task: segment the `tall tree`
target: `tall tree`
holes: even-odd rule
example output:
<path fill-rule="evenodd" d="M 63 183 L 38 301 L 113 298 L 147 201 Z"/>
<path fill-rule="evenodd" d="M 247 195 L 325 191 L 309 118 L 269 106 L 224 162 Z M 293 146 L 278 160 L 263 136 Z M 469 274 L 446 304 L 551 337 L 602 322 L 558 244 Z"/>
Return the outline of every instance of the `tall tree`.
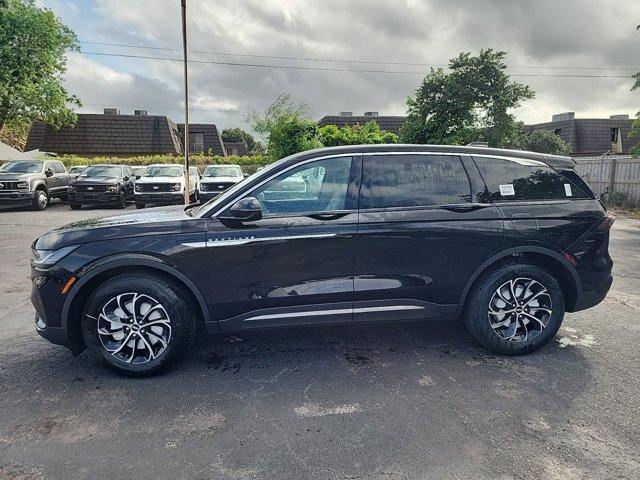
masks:
<path fill-rule="evenodd" d="M 30 122 L 34 120 L 42 120 L 56 127 L 76 122 L 77 117 L 67 105 L 80 105 L 78 98 L 68 93 L 62 83 L 62 75 L 66 69 L 66 52 L 79 50 L 77 39 L 72 30 L 61 22 L 50 10 L 37 8 L 33 0 L 0 0 L 0 131 L 6 121 L 19 122 Z"/>
<path fill-rule="evenodd" d="M 254 111 L 250 116 L 253 129 L 267 138 L 267 144 L 268 154 L 276 160 L 292 154 L 323 146 L 318 139 L 318 124 L 308 118 L 310 113 L 306 104 L 295 102 L 287 93 L 282 93 L 268 108 L 263 115 Z"/>
<path fill-rule="evenodd" d="M 449 71 L 445 72 L 442 68 L 432 69 L 417 89 L 415 97 L 407 100 L 407 118 L 401 133 L 401 140 L 409 143 L 464 144 L 474 141 L 487 141 L 491 146 L 500 147 L 517 133 L 517 124 L 513 115 L 508 111 L 518 106 L 524 100 L 533 98 L 535 94 L 531 88 L 523 84 L 512 82 L 506 72 L 505 52 L 487 49 L 474 56 L 469 53 L 463 53 L 449 62 Z"/>
<path fill-rule="evenodd" d="M 239 127 L 229 128 L 222 130 L 221 135 L 223 142 L 244 142 L 247 146 L 247 151 L 250 153 L 262 153 L 261 151 L 263 148 L 261 144 L 258 143 L 252 135 Z"/>

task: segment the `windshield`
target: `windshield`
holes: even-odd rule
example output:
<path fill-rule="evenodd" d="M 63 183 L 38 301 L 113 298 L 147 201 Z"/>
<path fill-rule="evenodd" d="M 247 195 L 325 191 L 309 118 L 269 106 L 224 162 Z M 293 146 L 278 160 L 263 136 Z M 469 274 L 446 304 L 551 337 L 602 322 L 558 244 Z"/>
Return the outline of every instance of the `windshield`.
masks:
<path fill-rule="evenodd" d="M 180 177 L 184 176 L 182 168 L 177 166 L 150 166 L 146 168 L 143 177 Z"/>
<path fill-rule="evenodd" d="M 86 167 L 82 166 L 73 166 L 75 167 L 71 167 L 68 171 L 68 173 L 78 173 L 83 171 Z"/>
<path fill-rule="evenodd" d="M 205 169 L 204 176 L 207 177 L 237 177 L 242 176 L 242 172 L 239 166 L 209 166 Z"/>
<path fill-rule="evenodd" d="M 121 167 L 115 166 L 91 166 L 84 169 L 84 170 L 80 177 L 97 177 L 118 178 L 122 176 L 122 172 Z"/>
<path fill-rule="evenodd" d="M 132 170 L 135 175 L 143 175 L 146 168 L 147 167 L 131 167 Z"/>
<path fill-rule="evenodd" d="M 23 173 L 37 173 L 41 171 L 42 167 L 42 162 L 35 162 L 21 161 L 19 162 L 8 162 L 4 164 L 0 167 L 0 172 Z"/>

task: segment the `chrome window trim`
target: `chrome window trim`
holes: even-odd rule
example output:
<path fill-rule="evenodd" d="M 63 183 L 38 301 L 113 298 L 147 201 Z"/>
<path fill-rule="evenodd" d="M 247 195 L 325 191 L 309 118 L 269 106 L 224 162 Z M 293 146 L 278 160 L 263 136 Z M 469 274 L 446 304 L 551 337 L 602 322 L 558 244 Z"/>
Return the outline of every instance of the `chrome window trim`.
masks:
<path fill-rule="evenodd" d="M 544 162 L 539 160 L 514 157 L 509 156 L 463 152 L 445 152 L 423 151 L 381 151 L 377 152 L 358 152 L 339 154 L 331 154 L 307 159 L 289 166 L 277 172 L 263 180 L 242 194 L 237 199 L 243 198 L 259 187 L 281 174 L 301 165 L 325 159 L 345 157 L 370 156 L 403 155 L 453 156 L 461 159 L 464 158 L 472 159 L 476 157 L 483 158 L 491 158 L 505 160 L 520 164 L 523 162 L 534 162 L 538 165 L 553 168 Z M 216 217 L 225 210 L 231 206 L 232 200 L 213 213 L 205 212 L 200 217 Z"/>

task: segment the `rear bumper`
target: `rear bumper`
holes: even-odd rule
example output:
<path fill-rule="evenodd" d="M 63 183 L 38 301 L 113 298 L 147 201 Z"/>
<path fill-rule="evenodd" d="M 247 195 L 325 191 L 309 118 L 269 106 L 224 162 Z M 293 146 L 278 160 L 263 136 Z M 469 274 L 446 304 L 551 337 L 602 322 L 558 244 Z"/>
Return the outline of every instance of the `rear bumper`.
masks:
<path fill-rule="evenodd" d="M 583 292 L 577 296 L 576 302 L 574 308 L 570 311 L 576 312 L 590 308 L 600 303 L 606 296 L 612 284 L 613 278 L 610 274 L 596 289 L 589 291 Z"/>
<path fill-rule="evenodd" d="M 27 205 L 33 203 L 35 192 L 31 191 L 26 192 L 0 192 L 0 206 L 8 206 Z"/>

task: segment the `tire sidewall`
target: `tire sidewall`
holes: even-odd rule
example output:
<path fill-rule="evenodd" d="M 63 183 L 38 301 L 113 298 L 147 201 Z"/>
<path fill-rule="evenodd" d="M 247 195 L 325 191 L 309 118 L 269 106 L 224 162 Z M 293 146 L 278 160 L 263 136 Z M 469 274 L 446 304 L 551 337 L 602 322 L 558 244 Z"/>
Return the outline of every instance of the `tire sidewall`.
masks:
<path fill-rule="evenodd" d="M 485 346 L 499 353 L 509 355 L 519 355 L 529 353 L 541 348 L 553 339 L 561 325 L 565 311 L 564 298 L 561 286 L 554 276 L 542 268 L 533 265 L 521 264 L 510 264 L 501 267 L 485 276 L 472 293 L 465 318 L 465 323 L 470 332 Z M 533 339 L 522 342 L 514 342 L 501 338 L 492 328 L 488 317 L 489 303 L 497 288 L 508 281 L 520 277 L 530 278 L 537 281 L 546 288 L 551 298 L 552 306 L 552 313 L 543 331 Z"/>
<path fill-rule="evenodd" d="M 147 274 L 123 274 L 108 280 L 98 287 L 87 300 L 81 322 L 82 335 L 88 350 L 95 356 L 105 361 L 107 365 L 123 373 L 134 376 L 142 376 L 158 373 L 176 361 L 186 352 L 193 341 L 196 328 L 196 317 L 185 293 L 174 284 L 166 279 Z M 171 336 L 168 346 L 158 357 L 143 364 L 128 364 L 117 359 L 104 348 L 97 332 L 97 319 L 104 305 L 110 300 L 120 294 L 132 292 L 142 293 L 149 296 L 161 303 L 167 312 L 171 323 Z"/>
<path fill-rule="evenodd" d="M 46 191 L 42 190 L 37 190 L 34 198 L 34 202 L 33 206 L 35 210 L 41 211 L 46 209 L 49 204 L 50 200 L 49 196 Z M 46 199 L 46 200 L 43 205 L 42 203 L 41 205 L 40 200 L 43 195 Z"/>

